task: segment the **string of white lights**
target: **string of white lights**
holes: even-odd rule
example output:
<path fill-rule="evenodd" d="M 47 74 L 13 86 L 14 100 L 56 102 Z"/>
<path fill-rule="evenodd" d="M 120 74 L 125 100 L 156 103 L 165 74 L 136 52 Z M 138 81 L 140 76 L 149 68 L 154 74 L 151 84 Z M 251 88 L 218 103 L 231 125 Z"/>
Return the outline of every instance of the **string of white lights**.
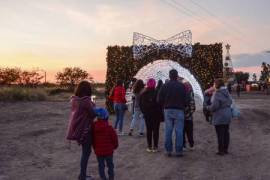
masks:
<path fill-rule="evenodd" d="M 164 83 L 166 79 L 169 79 L 169 71 L 172 69 L 176 69 L 178 72 L 179 76 L 183 78 L 191 84 L 193 91 L 194 91 L 196 104 L 201 106 L 203 104 L 204 98 L 201 87 L 197 80 L 196 79 L 189 70 L 183 67 L 176 62 L 175 62 L 171 60 L 157 60 L 152 63 L 147 64 L 147 65 L 140 69 L 136 75 L 135 74 L 135 78 L 140 79 L 142 79 L 145 83 L 149 78 L 153 78 L 157 81 L 161 79 Z"/>

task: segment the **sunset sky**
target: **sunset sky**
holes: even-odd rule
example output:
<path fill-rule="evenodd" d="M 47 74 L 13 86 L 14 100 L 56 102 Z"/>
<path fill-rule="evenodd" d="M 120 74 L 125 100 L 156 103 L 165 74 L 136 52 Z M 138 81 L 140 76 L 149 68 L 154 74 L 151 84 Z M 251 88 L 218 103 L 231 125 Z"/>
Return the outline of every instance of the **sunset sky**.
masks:
<path fill-rule="evenodd" d="M 139 0 L 36 0 L 0 0 L 0 67 L 20 67 L 24 69 L 30 69 L 38 67 L 47 71 L 50 81 L 56 72 L 67 66 L 78 66 L 88 70 L 95 80 L 101 82 L 105 80 L 106 64 L 106 46 L 111 45 L 132 45 L 132 32 L 139 32 L 158 39 L 165 39 L 182 31 L 190 29 L 193 34 L 193 43 L 199 42 L 205 44 L 220 42 L 231 44 L 231 52 L 235 69 L 259 73 L 262 60 L 270 63 L 270 53 L 265 52 L 270 50 L 270 0 L 264 0 L 251 1 L 243 0 Z"/>

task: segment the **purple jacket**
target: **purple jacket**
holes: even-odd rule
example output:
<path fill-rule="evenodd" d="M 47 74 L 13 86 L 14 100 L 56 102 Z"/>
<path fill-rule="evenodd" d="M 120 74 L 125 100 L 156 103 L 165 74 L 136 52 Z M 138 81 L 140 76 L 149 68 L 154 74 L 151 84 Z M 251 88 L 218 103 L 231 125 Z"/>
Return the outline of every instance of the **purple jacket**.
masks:
<path fill-rule="evenodd" d="M 94 109 L 93 109 L 95 105 L 91 100 L 92 99 L 88 96 L 87 96 L 80 98 L 76 96 L 72 96 L 71 99 L 71 111 L 68 128 L 67 135 L 66 139 L 70 140 L 74 140 L 78 142 L 78 144 L 82 144 L 85 142 L 86 138 L 91 138 L 91 130 L 95 116 Z"/>

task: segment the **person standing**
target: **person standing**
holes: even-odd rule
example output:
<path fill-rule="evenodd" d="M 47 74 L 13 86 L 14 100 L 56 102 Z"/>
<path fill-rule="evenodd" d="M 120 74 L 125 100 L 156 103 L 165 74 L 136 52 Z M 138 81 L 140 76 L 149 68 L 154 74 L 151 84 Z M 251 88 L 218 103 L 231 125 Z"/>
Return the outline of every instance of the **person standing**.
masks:
<path fill-rule="evenodd" d="M 114 106 L 114 110 L 116 114 L 116 118 L 114 126 L 115 129 L 118 129 L 118 135 L 124 135 L 123 130 L 123 124 L 125 111 L 127 110 L 126 101 L 126 97 L 125 99 L 126 93 L 125 89 L 123 85 L 123 81 L 122 80 L 118 80 L 116 85 L 112 91 L 111 96 L 110 98 L 112 99 Z"/>
<path fill-rule="evenodd" d="M 241 87 L 239 83 L 237 83 L 236 92 L 237 92 L 237 96 L 240 97 Z"/>
<path fill-rule="evenodd" d="M 144 84 L 142 80 L 137 80 L 134 85 L 133 88 L 133 93 L 135 97 L 134 102 L 134 113 L 132 117 L 132 123 L 131 121 L 129 136 L 131 136 L 133 135 L 133 131 L 138 122 L 139 122 L 139 135 L 142 136 L 143 136 L 145 123 L 144 120 L 143 115 L 139 106 L 140 96 L 144 88 Z"/>
<path fill-rule="evenodd" d="M 117 150 L 118 144 L 118 139 L 115 130 L 110 126 L 108 121 L 109 117 L 109 115 L 108 111 L 104 108 L 97 108 L 96 107 L 95 112 L 97 116 L 97 121 L 95 121 L 93 131 L 93 146 L 98 162 L 99 174 L 101 179 L 103 180 L 107 180 L 107 178 L 105 172 L 105 161 L 106 163 L 108 168 L 108 172 L 109 180 L 113 180 L 114 178 L 114 172 L 113 153 L 116 148 Z"/>
<path fill-rule="evenodd" d="M 157 106 L 158 104 L 158 109 L 160 109 L 156 112 L 159 113 L 157 116 L 158 117 L 160 122 L 164 122 L 164 114 L 162 104 L 161 106 L 158 102 Z M 163 81 L 161 80 L 159 80 L 156 88 L 156 96 L 157 96 L 163 85 Z"/>
<path fill-rule="evenodd" d="M 211 99 L 213 94 L 215 90 L 214 87 L 210 87 L 209 89 L 205 90 L 204 95 L 203 110 L 203 112 L 207 122 L 210 124 L 212 124 L 212 112 L 207 109 L 207 107 L 211 105 Z"/>
<path fill-rule="evenodd" d="M 137 80 L 136 78 L 132 78 L 130 85 L 131 87 L 130 86 L 131 91 L 130 91 L 131 93 L 134 89 L 134 86 Z M 132 98 L 132 108 L 131 106 L 132 110 L 132 115 L 134 115 L 135 107 L 134 108 L 135 104 L 135 96 L 133 93 Z"/>
<path fill-rule="evenodd" d="M 232 86 L 230 82 L 229 82 L 227 86 L 227 88 L 230 94 L 232 94 Z"/>
<path fill-rule="evenodd" d="M 67 134 L 67 140 L 73 140 L 77 141 L 78 144 L 82 146 L 81 162 L 80 163 L 81 168 L 79 176 L 79 180 L 86 180 L 86 172 L 89 158 L 91 153 L 92 137 L 92 131 L 93 123 L 95 116 L 95 114 L 94 109 L 95 105 L 91 100 L 92 91 L 91 90 L 91 84 L 87 81 L 81 81 L 78 85 L 75 92 L 75 96 L 71 96 L 71 112 L 68 129 Z"/>
<path fill-rule="evenodd" d="M 157 99 L 158 103 L 162 105 L 164 109 L 165 125 L 165 146 L 166 152 L 169 157 L 172 155 L 173 147 L 172 138 L 173 130 L 175 130 L 175 148 L 176 156 L 181 157 L 183 152 L 183 139 L 184 117 L 184 111 L 185 107 L 189 102 L 188 96 L 186 94 L 185 88 L 183 84 L 183 83 L 177 81 L 178 76 L 178 72 L 174 69 L 172 69 L 169 73 L 170 81 L 164 84 L 160 91 Z"/>
<path fill-rule="evenodd" d="M 187 137 L 187 141 L 188 139 L 190 149 L 193 150 L 194 146 L 193 129 L 193 113 L 195 112 L 196 108 L 194 97 L 194 96 L 191 85 L 187 82 L 184 83 L 187 95 L 190 99 L 189 103 L 185 108 L 184 115 L 185 113 L 184 124 L 183 141 L 183 147 L 187 149 L 185 137 Z"/>
<path fill-rule="evenodd" d="M 142 112 L 144 116 L 146 125 L 147 143 L 148 145 L 147 152 L 158 152 L 159 131 L 161 117 L 158 116 L 163 113 L 158 111 L 162 111 L 161 110 L 158 105 L 156 100 L 157 98 L 157 91 L 155 90 L 156 82 L 155 80 L 151 78 L 147 82 L 147 86 L 142 93 L 140 98 L 139 105 Z M 154 143 L 151 143 L 153 139 Z"/>
<path fill-rule="evenodd" d="M 216 90 L 213 95 L 211 101 L 212 102 L 210 106 L 208 106 L 208 108 L 212 113 L 213 114 L 212 123 L 215 127 L 218 143 L 218 151 L 216 154 L 221 156 L 228 153 L 229 144 L 230 140 L 229 127 L 232 117 L 231 104 L 232 106 L 232 99 L 226 87 L 225 86 L 223 79 L 216 79 L 214 85 L 214 86 Z"/>

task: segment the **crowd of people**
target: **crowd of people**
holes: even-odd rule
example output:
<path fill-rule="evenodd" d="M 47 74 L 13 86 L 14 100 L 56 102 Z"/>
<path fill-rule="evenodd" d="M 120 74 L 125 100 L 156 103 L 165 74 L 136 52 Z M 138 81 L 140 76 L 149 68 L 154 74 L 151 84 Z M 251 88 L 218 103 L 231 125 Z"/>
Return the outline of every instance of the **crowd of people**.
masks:
<path fill-rule="evenodd" d="M 157 82 L 151 78 L 147 80 L 146 84 L 141 80 L 136 80 L 132 88 L 134 96 L 133 101 L 133 109 L 132 118 L 128 135 L 133 136 L 138 125 L 138 135 L 143 137 L 146 130 L 146 140 L 147 144 L 146 151 L 150 153 L 154 153 L 159 152 L 160 123 L 164 122 L 165 130 L 165 154 L 169 157 L 174 156 L 179 157 L 183 157 L 183 152 L 186 148 L 193 150 L 195 145 L 193 135 L 193 114 L 196 108 L 192 86 L 183 79 L 178 76 L 178 72 L 173 69 L 169 72 L 169 79 L 164 84 L 161 80 Z M 118 80 L 109 94 L 109 98 L 113 103 L 116 118 L 112 127 L 108 122 L 109 114 L 105 108 L 98 108 L 91 100 L 91 86 L 89 82 L 83 80 L 78 86 L 75 95 L 71 99 L 71 116 L 68 130 L 67 139 L 76 141 L 82 146 L 81 167 L 79 178 L 81 180 L 85 180 L 87 164 L 91 151 L 91 145 L 97 157 L 100 179 L 114 179 L 113 151 L 118 147 L 118 136 L 124 135 L 123 126 L 125 119 L 125 113 L 127 109 L 126 100 L 126 91 L 122 81 Z M 215 126 L 218 143 L 218 151 L 216 154 L 222 156 L 229 153 L 228 152 L 230 138 L 229 129 L 230 122 L 232 118 L 232 112 L 231 107 L 232 103 L 232 99 L 222 79 L 216 79 L 213 86 L 205 91 L 205 99 L 203 111 L 207 121 Z M 107 164 L 108 170 L 108 178 L 105 176 L 105 164 Z M 173 133 L 175 133 L 175 143 L 173 146 Z"/>

